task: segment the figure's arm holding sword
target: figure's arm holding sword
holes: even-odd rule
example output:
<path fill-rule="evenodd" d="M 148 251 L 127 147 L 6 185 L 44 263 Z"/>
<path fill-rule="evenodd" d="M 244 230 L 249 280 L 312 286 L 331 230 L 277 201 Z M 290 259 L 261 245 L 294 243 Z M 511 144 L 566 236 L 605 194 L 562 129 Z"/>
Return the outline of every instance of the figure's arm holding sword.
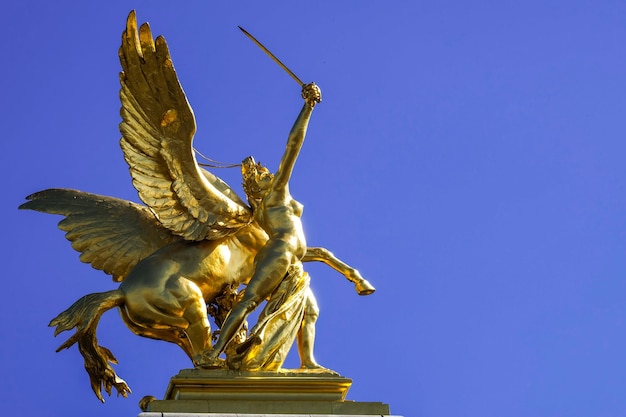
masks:
<path fill-rule="evenodd" d="M 314 83 L 304 84 L 297 76 L 257 39 L 239 25 L 240 30 L 264 52 L 296 81 L 302 87 L 302 93 L 305 103 L 289 135 L 287 147 L 275 176 L 272 189 L 282 189 L 287 186 L 294 164 L 299 152 L 306 133 L 306 129 L 314 106 L 321 101 L 321 91 Z"/>
<path fill-rule="evenodd" d="M 306 85 L 285 65 L 281 61 L 253 36 L 245 30 L 239 26 L 240 30 L 296 81 L 302 88 L 302 95 L 305 100 L 305 103 L 291 132 L 286 151 L 274 181 L 277 183 L 281 183 L 288 179 L 291 173 L 291 169 L 301 145 L 300 141 L 292 140 L 293 136 L 304 137 L 303 132 L 297 130 L 305 129 L 313 108 L 315 104 L 321 101 L 321 93 L 314 83 Z M 303 262 L 318 261 L 324 263 L 344 275 L 347 279 L 355 284 L 355 289 L 359 295 L 368 295 L 373 293 L 375 289 L 371 284 L 360 275 L 359 271 L 355 269 L 338 259 L 328 249 L 316 247 L 314 248 L 308 247 L 305 255 L 302 259 Z"/>

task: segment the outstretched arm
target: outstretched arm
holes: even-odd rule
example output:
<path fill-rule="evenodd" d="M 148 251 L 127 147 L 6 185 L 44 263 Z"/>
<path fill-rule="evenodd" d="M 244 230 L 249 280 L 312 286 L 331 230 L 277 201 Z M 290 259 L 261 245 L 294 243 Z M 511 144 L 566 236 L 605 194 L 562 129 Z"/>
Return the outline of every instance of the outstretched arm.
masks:
<path fill-rule="evenodd" d="M 358 270 L 357 270 L 335 257 L 332 252 L 324 248 L 314 247 L 308 247 L 305 256 L 301 259 L 304 262 L 318 261 L 324 263 L 337 271 L 346 277 L 350 281 L 355 284 L 355 289 L 359 295 L 368 295 L 375 292 L 375 288 L 366 280 L 361 276 Z"/>
<path fill-rule="evenodd" d="M 272 185 L 272 190 L 279 190 L 286 189 L 292 173 L 297 158 L 305 138 L 308 125 L 315 104 L 321 102 L 321 92 L 318 86 L 313 83 L 302 86 L 302 96 L 305 102 L 290 132 L 286 148 L 275 176 Z"/>

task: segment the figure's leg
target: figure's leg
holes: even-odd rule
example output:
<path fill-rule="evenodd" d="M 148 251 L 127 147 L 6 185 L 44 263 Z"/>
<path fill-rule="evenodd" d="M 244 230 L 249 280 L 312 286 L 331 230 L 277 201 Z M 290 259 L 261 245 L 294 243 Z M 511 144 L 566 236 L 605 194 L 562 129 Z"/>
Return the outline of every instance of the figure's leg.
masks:
<path fill-rule="evenodd" d="M 322 367 L 315 361 L 314 352 L 315 332 L 316 332 L 315 324 L 319 315 L 319 309 L 315 298 L 310 288 L 307 288 L 304 317 L 302 324 L 297 336 L 298 348 L 301 364 L 301 368 L 306 369 L 317 369 Z"/>
<path fill-rule="evenodd" d="M 213 349 L 205 352 L 204 365 L 210 367 L 215 366 L 219 355 L 223 352 L 226 346 L 240 328 L 250 313 L 277 288 L 286 274 L 291 263 L 293 256 L 287 249 L 283 241 L 269 241 L 266 245 L 257 255 L 255 259 L 255 272 L 246 288 L 244 297 L 230 312 L 220 330 L 220 336 Z"/>

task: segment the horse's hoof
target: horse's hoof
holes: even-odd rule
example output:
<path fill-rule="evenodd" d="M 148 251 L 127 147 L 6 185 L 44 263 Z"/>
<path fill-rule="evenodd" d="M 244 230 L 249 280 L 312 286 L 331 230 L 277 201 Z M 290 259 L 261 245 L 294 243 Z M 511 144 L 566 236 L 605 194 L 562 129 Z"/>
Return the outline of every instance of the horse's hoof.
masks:
<path fill-rule="evenodd" d="M 226 368 L 226 365 L 224 360 L 219 358 L 212 361 L 204 361 L 196 366 L 205 369 L 221 369 Z"/>
<path fill-rule="evenodd" d="M 194 359 L 193 363 L 195 367 L 199 368 L 208 369 L 218 369 L 226 367 L 225 361 L 220 358 L 212 358 L 207 355 L 198 355 Z"/>

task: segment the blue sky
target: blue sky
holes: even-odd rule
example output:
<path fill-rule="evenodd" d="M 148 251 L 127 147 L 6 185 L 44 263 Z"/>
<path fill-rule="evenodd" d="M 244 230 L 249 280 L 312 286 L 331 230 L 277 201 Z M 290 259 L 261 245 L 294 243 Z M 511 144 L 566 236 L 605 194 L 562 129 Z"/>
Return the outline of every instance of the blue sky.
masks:
<path fill-rule="evenodd" d="M 5 5 L 0 28 L 3 50 L 1 107 L 5 122 L 0 156 L 7 180 L 0 210 L 5 223 L 3 326 L 1 401 L 6 413 L 27 416 L 136 415 L 143 395 L 162 396 L 170 377 L 191 364 L 177 346 L 133 336 L 114 310 L 103 316 L 97 337 L 121 361 L 116 369 L 134 391 L 129 399 L 111 397 L 103 405 L 93 396 L 77 348 L 55 353 L 65 336 L 54 337 L 46 323 L 84 294 L 116 288 L 110 277 L 82 263 L 56 226 L 60 217 L 16 210 L 27 194 L 47 188 L 64 187 L 138 201 L 119 147 L 118 48 L 127 13 L 132 9 L 168 40 L 176 69 L 199 123 L 194 146 L 214 159 L 236 163 L 251 154 L 275 170 L 289 130 L 301 105 L 298 86 L 238 31 L 237 24 L 246 28 L 278 55 L 302 79 L 319 83 L 324 99 L 315 111 L 291 184 L 292 194 L 305 205 L 304 223 L 309 244 L 326 247 L 361 271 L 378 289 L 374 295 L 360 298 L 342 277 L 324 266 L 307 265 L 321 310 L 316 351 L 319 362 L 354 380 L 348 399 L 390 403 L 392 414 L 408 416 L 616 416 L 626 414 L 626 278 L 626 172 L 624 168 L 626 88 L 626 3 L 619 1 L 397 1 L 180 3 L 161 1 L 63 2 L 24 1 Z M 221 170 L 215 173 L 240 190 L 237 170 Z"/>

